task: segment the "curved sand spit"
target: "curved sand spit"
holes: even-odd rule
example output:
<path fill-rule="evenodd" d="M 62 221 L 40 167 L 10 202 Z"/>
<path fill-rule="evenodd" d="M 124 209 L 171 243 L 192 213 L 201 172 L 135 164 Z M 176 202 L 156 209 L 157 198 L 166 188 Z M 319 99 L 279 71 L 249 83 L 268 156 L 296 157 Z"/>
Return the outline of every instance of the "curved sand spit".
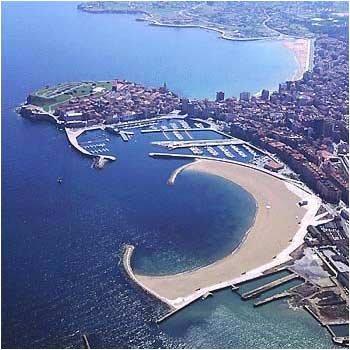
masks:
<path fill-rule="evenodd" d="M 290 259 L 289 254 L 300 245 L 306 232 L 306 228 L 314 216 L 319 206 L 319 199 L 269 174 L 244 166 L 209 160 L 202 160 L 189 164 L 185 171 L 198 171 L 220 176 L 241 186 L 253 195 L 258 205 L 255 221 L 240 247 L 230 255 L 212 264 L 202 268 L 174 275 L 161 276 L 157 277 L 141 275 L 133 273 L 134 280 L 149 292 L 176 308 L 181 306 L 196 298 L 207 290 L 229 285 L 257 276 L 267 269 Z M 310 202 L 307 206 L 300 208 L 298 204 L 299 199 L 306 199 Z M 218 203 L 219 206 L 225 203 Z"/>

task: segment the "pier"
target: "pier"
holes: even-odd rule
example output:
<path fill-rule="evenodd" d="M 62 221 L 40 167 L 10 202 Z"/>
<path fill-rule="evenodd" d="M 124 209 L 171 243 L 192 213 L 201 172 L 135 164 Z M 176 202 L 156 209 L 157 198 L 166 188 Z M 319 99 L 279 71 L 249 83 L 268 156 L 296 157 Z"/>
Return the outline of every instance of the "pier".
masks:
<path fill-rule="evenodd" d="M 120 129 L 119 134 L 124 142 L 128 142 L 134 134 L 133 132 L 129 132 L 121 130 Z"/>
<path fill-rule="evenodd" d="M 171 158 L 188 159 L 196 159 L 197 157 L 196 155 L 186 154 L 174 154 L 166 153 L 150 152 L 149 155 L 150 157 L 155 158 Z M 211 159 L 215 159 L 217 158 L 213 158 Z"/>
<path fill-rule="evenodd" d="M 254 303 L 254 307 L 258 307 L 263 305 L 274 301 L 277 300 L 285 298 L 290 297 L 290 293 L 286 292 L 282 292 L 284 293 L 279 293 L 265 299 L 258 301 Z"/>
<path fill-rule="evenodd" d="M 281 285 L 293 280 L 299 277 L 296 273 L 293 273 L 289 275 L 273 281 L 266 284 L 243 294 L 242 294 L 241 298 L 245 300 L 249 299 L 254 298 L 267 291 Z"/>
<path fill-rule="evenodd" d="M 176 128 L 158 129 L 145 129 L 141 130 L 141 133 L 160 133 L 164 131 L 177 131 L 179 132 L 184 131 L 182 132 L 191 131 L 212 131 L 217 132 L 217 130 L 216 129 L 201 127 L 203 128 L 193 128 L 187 127 L 189 128 Z"/>
<path fill-rule="evenodd" d="M 191 130 L 187 129 L 185 130 L 185 134 L 186 134 L 188 138 L 192 140 L 194 138 L 189 134 L 188 130 L 189 131 Z"/>
<path fill-rule="evenodd" d="M 230 139 L 224 139 L 204 140 L 200 140 L 178 141 L 155 141 L 150 144 L 166 147 L 170 149 L 184 148 L 197 147 L 218 146 L 239 145 L 244 145 L 246 141 L 239 140 L 241 139 L 232 138 Z"/>

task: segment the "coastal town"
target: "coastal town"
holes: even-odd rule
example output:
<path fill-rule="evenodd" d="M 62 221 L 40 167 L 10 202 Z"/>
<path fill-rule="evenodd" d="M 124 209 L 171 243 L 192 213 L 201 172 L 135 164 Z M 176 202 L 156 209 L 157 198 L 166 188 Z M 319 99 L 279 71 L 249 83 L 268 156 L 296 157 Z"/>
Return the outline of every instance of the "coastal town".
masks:
<path fill-rule="evenodd" d="M 331 38 L 319 37 L 315 42 L 314 52 L 315 56 L 313 69 L 304 73 L 303 78 L 295 82 L 289 81 L 280 84 L 278 91 L 274 92 L 263 90 L 259 96 L 250 96 L 250 92 L 242 92 L 239 99 L 231 98 L 224 99 L 223 94 L 218 94 L 216 101 L 191 101 L 183 100 L 181 108 L 191 116 L 204 117 L 213 117 L 222 122 L 225 130 L 229 130 L 233 135 L 253 143 L 275 154 L 299 174 L 302 180 L 328 202 L 337 203 L 341 199 L 348 204 L 348 167 L 346 166 L 348 150 L 348 77 L 343 73 L 348 71 L 348 47 L 345 42 Z"/>
<path fill-rule="evenodd" d="M 348 204 L 349 189 L 348 184 L 348 80 L 344 72 L 348 71 L 348 47 L 346 42 L 330 37 L 322 36 L 315 39 L 313 69 L 305 72 L 300 80 L 281 83 L 278 91 L 263 90 L 258 96 L 251 96 L 249 92 L 242 92 L 239 98 L 229 97 L 225 99 L 225 92 L 218 92 L 215 101 L 180 98 L 166 88 L 166 84 L 159 88 L 148 88 L 123 80 L 117 80 L 102 83 L 86 82 L 80 97 L 77 88 L 81 83 L 61 85 L 58 92 L 51 94 L 51 105 L 39 93 L 28 95 L 27 104 L 22 106 L 21 113 L 25 116 L 37 115 L 38 108 L 49 107 L 51 116 L 69 128 L 79 128 L 102 123 L 109 124 L 150 118 L 159 115 L 165 115 L 174 110 L 179 110 L 190 118 L 212 119 L 221 125 L 222 129 L 234 136 L 250 142 L 274 154 L 291 168 L 306 184 L 326 201 L 335 204 L 341 200 Z M 61 103 L 56 101 L 66 95 Z M 41 110 L 43 115 L 48 112 Z"/>
<path fill-rule="evenodd" d="M 159 2 L 140 5 L 129 3 L 90 2 L 78 5 L 79 10 L 91 13 L 121 13 L 142 14 L 144 19 L 155 25 L 195 26 L 214 29 L 231 39 L 264 38 L 295 41 L 300 40 L 291 47 L 299 63 L 299 72 L 290 80 L 280 83 L 277 90 L 262 89 L 258 94 L 243 90 L 238 97 L 226 96 L 225 91 L 216 91 L 216 99 L 190 99 L 172 92 L 165 81 L 161 87 L 148 87 L 120 78 L 103 81 L 88 81 L 64 83 L 32 92 L 18 110 L 23 117 L 35 120 L 49 120 L 64 129 L 72 146 L 84 154 L 93 157 L 96 168 L 102 168 L 107 160 L 117 160 L 113 155 L 101 156 L 88 149 L 95 146 L 107 151 L 105 144 L 80 144 L 78 138 L 87 131 L 100 130 L 120 136 L 125 143 L 134 137 L 133 128 L 144 134 L 156 133 L 166 139 L 161 141 L 153 141 L 151 145 L 167 149 L 167 153 L 155 152 L 148 154 L 154 158 L 175 158 L 196 160 L 174 171 L 167 184 L 173 185 L 177 176 L 186 168 L 223 177 L 249 190 L 257 201 L 258 212 L 252 228 L 237 252 L 207 267 L 177 275 L 157 277 L 134 273 L 131 260 L 134 247 L 127 244 L 123 258 L 124 266 L 130 278 L 145 290 L 170 306 L 170 312 L 159 319 L 159 323 L 198 299 L 205 299 L 221 289 L 230 288 L 241 296 L 242 300 L 254 299 L 263 293 L 292 281 L 300 282 L 283 291 L 256 301 L 254 307 L 287 297 L 291 306 L 304 308 L 331 333 L 335 344 L 348 346 L 349 276 L 349 48 L 347 29 L 348 17 L 340 15 L 344 8 L 330 10 L 321 4 L 316 13 L 306 6 L 297 17 L 290 17 L 296 11 L 293 4 L 287 7 L 285 17 L 280 3 L 260 6 L 254 2 L 244 7 L 241 18 L 228 23 L 238 4 L 226 5 L 229 11 L 221 15 L 213 3 L 173 3 L 169 9 Z M 194 139 L 195 130 L 212 131 L 221 139 Z M 263 253 L 256 244 L 263 233 L 270 246 Z M 253 280 L 264 283 L 247 291 L 243 286 Z M 253 19 L 257 20 L 255 26 L 246 27 Z M 248 259 L 251 255 L 255 256 L 254 263 Z M 267 220 L 271 215 L 274 219 L 273 223 Z M 176 140 L 167 137 L 171 132 Z M 283 231 L 283 238 L 278 235 Z"/>

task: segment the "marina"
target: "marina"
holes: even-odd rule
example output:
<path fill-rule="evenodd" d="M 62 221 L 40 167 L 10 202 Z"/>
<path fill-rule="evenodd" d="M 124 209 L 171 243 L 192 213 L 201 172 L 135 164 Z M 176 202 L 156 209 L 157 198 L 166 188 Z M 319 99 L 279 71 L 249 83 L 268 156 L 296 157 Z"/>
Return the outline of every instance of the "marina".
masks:
<path fill-rule="evenodd" d="M 160 135 L 163 137 L 158 140 L 151 139 L 151 144 L 155 146 L 166 147 L 170 150 L 179 150 L 179 153 L 183 154 L 185 159 L 189 156 L 209 156 L 220 159 L 230 159 L 248 163 L 252 163 L 262 167 L 266 161 L 258 150 L 254 150 L 254 147 L 239 139 L 233 137 L 217 129 L 212 123 L 205 127 L 200 128 L 196 127 L 190 127 L 188 121 L 173 115 L 168 115 L 155 120 L 151 120 L 153 124 L 148 128 L 137 128 L 138 123 L 125 123 L 124 127 L 117 127 L 117 124 L 110 126 L 99 126 L 100 130 L 105 130 L 115 135 L 120 136 L 124 142 L 129 142 L 137 131 L 137 137 L 141 137 L 141 135 Z M 98 155 L 115 152 L 110 147 L 106 147 L 106 143 L 110 143 L 110 138 L 107 140 L 100 137 L 101 143 L 84 138 L 84 141 L 79 141 L 81 146 L 92 155 Z M 80 129 L 79 135 L 86 131 L 99 130 L 95 126 L 95 129 L 89 128 Z M 203 123 L 189 119 L 190 124 L 194 123 L 203 125 Z M 223 138 L 218 139 L 215 135 L 219 135 Z"/>
<path fill-rule="evenodd" d="M 147 129 L 134 127 L 138 123 L 125 123 L 129 128 L 121 128 L 116 125 L 108 126 L 100 126 L 93 128 L 82 128 L 75 131 L 70 131 L 78 135 L 80 147 L 93 156 L 101 156 L 106 153 L 108 157 L 112 154 L 117 155 L 114 145 L 115 141 L 114 136 L 118 136 L 126 143 L 134 137 L 142 137 L 142 135 L 161 135 L 164 139 L 156 140 L 151 138 L 150 144 L 155 146 L 166 147 L 171 150 L 177 149 L 180 153 L 176 156 L 185 159 L 190 159 L 190 156 L 211 157 L 221 159 L 235 160 L 247 163 L 252 161 L 252 155 L 242 146 L 246 146 L 245 142 L 239 139 L 235 138 L 215 129 L 212 125 L 208 127 L 198 128 L 186 127 L 190 125 L 183 119 L 169 115 L 152 121 L 152 125 Z M 91 131 L 96 133 L 94 137 L 80 137 L 80 135 L 86 135 L 86 131 L 90 136 Z M 220 140 L 214 136 L 218 134 L 223 138 Z M 113 135 L 107 137 L 105 131 Z M 259 155 L 253 163 L 260 159 Z M 152 152 L 153 155 L 158 152 Z"/>

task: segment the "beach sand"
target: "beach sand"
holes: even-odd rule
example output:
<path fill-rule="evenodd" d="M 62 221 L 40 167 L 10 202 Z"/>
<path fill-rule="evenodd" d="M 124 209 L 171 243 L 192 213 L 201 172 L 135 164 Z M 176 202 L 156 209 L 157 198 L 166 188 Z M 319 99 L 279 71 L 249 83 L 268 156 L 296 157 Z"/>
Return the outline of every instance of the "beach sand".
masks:
<path fill-rule="evenodd" d="M 154 294 L 170 300 L 187 297 L 198 289 L 218 284 L 224 281 L 232 280 L 239 277 L 244 273 L 257 268 L 272 261 L 274 257 L 290 245 L 290 241 L 299 229 L 299 222 L 307 211 L 298 206 L 299 197 L 287 188 L 286 184 L 281 180 L 270 175 L 244 166 L 209 160 L 201 160 L 190 165 L 183 171 L 195 171 L 220 176 L 241 186 L 253 195 L 258 206 L 255 221 L 239 248 L 232 254 L 208 266 L 195 270 L 174 275 L 162 276 L 148 276 L 135 274 L 136 279 L 146 289 L 150 290 Z M 217 205 L 225 205 L 218 202 Z"/>
<path fill-rule="evenodd" d="M 297 69 L 294 71 L 293 76 L 288 79 L 294 81 L 302 79 L 303 75 L 306 71 L 311 70 L 313 65 L 313 40 L 304 38 L 302 39 L 289 38 L 287 39 L 282 39 L 282 45 L 291 50 L 297 63 Z M 257 97 L 261 96 L 262 90 L 260 90 L 253 95 Z M 277 89 L 271 87 L 269 90 L 273 91 Z"/>
<path fill-rule="evenodd" d="M 296 60 L 298 64 L 298 68 L 295 73 L 291 80 L 298 80 L 302 78 L 304 72 L 310 69 L 311 62 L 312 58 L 311 59 L 312 51 L 311 47 L 312 45 L 312 39 L 283 39 L 283 45 L 289 49 L 292 50 Z"/>

